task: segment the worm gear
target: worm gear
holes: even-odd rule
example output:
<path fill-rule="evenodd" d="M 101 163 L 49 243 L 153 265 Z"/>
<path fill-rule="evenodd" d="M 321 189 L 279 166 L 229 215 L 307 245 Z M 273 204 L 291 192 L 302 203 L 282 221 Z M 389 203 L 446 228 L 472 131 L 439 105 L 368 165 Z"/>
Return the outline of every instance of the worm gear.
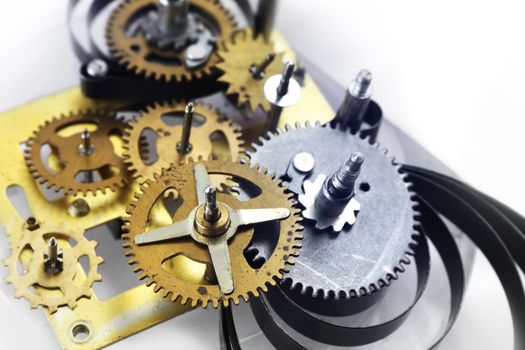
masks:
<path fill-rule="evenodd" d="M 172 164 L 178 164 L 188 158 L 196 159 L 200 158 L 207 159 L 210 155 L 214 158 L 227 158 L 236 159 L 241 155 L 243 142 L 240 128 L 226 117 L 210 107 L 200 104 L 194 104 L 194 119 L 190 137 L 191 150 L 186 153 L 177 151 L 177 145 L 180 140 L 183 129 L 182 118 L 184 114 L 186 104 L 181 102 L 173 102 L 174 103 L 157 104 L 146 109 L 137 120 L 131 123 L 124 137 L 125 161 L 133 175 L 143 181 L 152 177 L 156 173 L 160 173 L 163 168 L 167 168 Z M 149 133 L 155 135 L 145 140 L 144 137 Z M 152 150 L 155 154 L 144 149 L 146 143 L 148 149 Z"/>
<path fill-rule="evenodd" d="M 174 301 L 178 300 L 185 304 L 189 302 L 192 306 L 201 305 L 205 307 L 210 303 L 216 308 L 221 303 L 226 306 L 231 303 L 238 304 L 240 299 L 248 300 L 249 295 L 257 297 L 261 291 L 267 291 L 269 285 L 275 285 L 276 281 L 283 278 L 283 272 L 289 271 L 287 265 L 293 264 L 301 236 L 298 232 L 299 210 L 293 207 L 289 200 L 290 196 L 283 187 L 263 170 L 234 162 L 213 160 L 203 162 L 184 164 L 164 171 L 153 180 L 148 180 L 141 188 L 142 193 L 136 194 L 136 200 L 130 204 L 124 226 L 126 255 L 130 256 L 129 263 L 135 265 L 134 272 L 141 272 L 139 279 L 147 279 L 146 285 L 156 284 L 155 291 Z M 230 264 L 219 264 L 212 254 L 210 243 L 201 244 L 208 239 L 220 239 L 225 236 L 214 236 L 210 233 L 199 233 L 203 218 L 198 214 L 205 194 L 199 190 L 206 183 L 212 184 L 217 174 L 231 176 L 259 189 L 257 194 L 243 201 L 234 196 L 217 192 L 217 206 L 222 208 L 220 218 L 230 222 L 225 235 L 234 235 L 223 246 L 229 256 Z M 269 220 L 266 211 L 273 213 L 276 207 L 287 213 L 279 217 L 275 247 L 271 255 L 262 266 L 252 267 L 244 254 L 258 226 L 248 225 L 250 218 L 259 222 Z M 185 274 L 179 275 L 166 266 L 170 259 L 181 255 L 206 265 L 208 270 L 212 268 L 220 285 L 208 282 L 202 276 L 190 279 Z M 180 204 L 168 223 L 174 222 L 170 227 L 155 224 L 153 208 L 157 207 L 157 201 L 166 199 L 171 194 Z M 224 292 L 221 282 L 223 268 L 231 269 L 229 277 L 233 286 L 228 292 Z M 154 239 L 160 235 L 176 234 L 160 241 Z M 271 234 L 266 229 L 265 234 Z"/>
<path fill-rule="evenodd" d="M 293 290 L 302 298 L 310 298 L 307 302 L 312 304 L 315 298 L 349 298 L 363 294 L 369 294 L 388 284 L 390 280 L 397 278 L 397 273 L 404 270 L 403 264 L 408 264 L 416 222 L 412 194 L 394 159 L 379 149 L 378 144 L 372 144 L 338 127 L 322 126 L 318 123 L 313 127 L 307 123 L 306 127 L 287 128 L 286 132 L 279 131 L 254 147 L 255 151 L 249 153 L 250 161 L 267 167 L 288 182 L 290 190 L 303 197 L 304 186 L 320 177 L 328 177 L 335 173 L 353 152 L 360 152 L 365 158 L 356 184 L 354 197 L 361 205 L 354 224 L 345 226 L 341 232 L 335 233 L 331 230 L 318 230 L 315 223 L 305 218 L 303 248 L 297 264 L 288 276 L 282 287 L 289 291 Z M 311 160 L 297 162 L 298 158 Z"/>
<path fill-rule="evenodd" d="M 188 27 L 185 33 L 181 34 L 182 41 L 174 40 L 158 39 L 156 30 L 152 30 L 151 22 L 156 20 L 158 16 L 155 9 L 160 2 L 155 0 L 126 0 L 114 10 L 107 24 L 106 35 L 108 46 L 113 56 L 117 59 L 119 63 L 137 74 L 143 74 L 148 78 L 167 81 L 189 81 L 213 75 L 215 65 L 219 62 L 219 58 L 215 53 L 216 42 L 229 39 L 236 28 L 233 17 L 217 0 L 193 0 L 189 1 Z"/>
<path fill-rule="evenodd" d="M 275 75 L 281 74 L 284 66 L 283 61 L 283 53 L 275 53 L 273 42 L 267 41 L 260 35 L 254 38 L 253 32 L 249 27 L 234 34 L 231 41 L 225 43 L 223 48 L 217 52 L 222 61 L 216 65 L 224 73 L 218 80 L 228 84 L 227 94 L 237 98 L 238 105 L 247 105 L 253 112 L 259 107 L 266 111 L 270 111 L 270 104 L 264 94 L 264 85 L 267 77 Z"/>
<path fill-rule="evenodd" d="M 63 190 L 66 195 L 81 193 L 85 195 L 90 191 L 94 194 L 98 191 L 105 193 L 106 189 L 115 190 L 127 182 L 128 173 L 122 157 L 118 155 L 120 145 L 112 143 L 112 138 L 121 139 L 126 124 L 112 113 L 103 111 L 86 110 L 71 113 L 45 122 L 27 142 L 27 148 L 25 154 L 26 163 L 31 173 L 38 183 L 44 185 L 48 188 L 54 188 L 56 192 Z M 45 157 L 47 151 L 49 155 Z"/>
<path fill-rule="evenodd" d="M 58 307 L 66 305 L 72 309 L 76 307 L 77 300 L 84 297 L 91 298 L 92 292 L 91 286 L 94 282 L 103 280 L 98 271 L 98 265 L 102 263 L 103 259 L 96 255 L 95 248 L 98 242 L 87 240 L 81 233 L 64 228 L 49 227 L 45 224 L 37 223 L 33 227 L 25 229 L 22 238 L 12 248 L 12 253 L 4 262 L 8 269 L 7 283 L 11 283 L 15 288 L 15 298 L 23 297 L 30 302 L 31 308 L 35 308 L 40 305 L 48 309 L 50 313 L 56 312 Z M 52 274 L 47 269 L 46 257 L 48 258 L 49 240 L 56 240 L 59 248 L 62 266 L 61 271 Z M 85 274 L 78 273 L 81 268 L 79 262 L 82 257 L 88 257 L 89 267 Z M 17 267 L 19 260 L 24 263 L 24 271 L 21 275 Z"/>

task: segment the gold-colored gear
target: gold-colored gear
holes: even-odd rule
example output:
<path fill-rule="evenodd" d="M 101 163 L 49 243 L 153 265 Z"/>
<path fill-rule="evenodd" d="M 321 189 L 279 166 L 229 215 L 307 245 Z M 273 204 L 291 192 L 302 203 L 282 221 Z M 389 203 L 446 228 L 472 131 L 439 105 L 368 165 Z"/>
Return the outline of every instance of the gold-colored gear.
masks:
<path fill-rule="evenodd" d="M 173 125 L 168 125 L 161 118 L 167 115 L 183 115 L 186 104 L 181 102 L 173 102 L 171 103 L 157 104 L 146 109 L 137 120 L 131 123 L 124 137 L 124 153 L 125 161 L 133 175 L 143 181 L 167 168 L 172 164 L 177 164 L 189 158 L 196 159 L 200 158 L 207 159 L 210 155 L 214 158 L 225 158 L 238 159 L 243 152 L 240 127 L 218 112 L 207 106 L 200 104 L 195 104 L 194 116 L 194 126 L 197 122 L 195 118 L 203 118 L 203 123 L 198 126 L 192 127 L 190 142 L 193 148 L 187 153 L 179 153 L 176 149 L 182 133 L 183 124 Z M 146 129 L 153 131 L 157 136 L 156 145 L 147 146 L 156 149 L 157 160 L 150 164 L 145 162 L 143 146 L 145 142 L 140 139 Z M 227 144 L 214 147 L 211 137 L 217 133 L 222 134 Z"/>
<path fill-rule="evenodd" d="M 32 309 L 40 305 L 47 308 L 50 313 L 56 312 L 58 307 L 66 305 L 72 309 L 76 307 L 77 300 L 84 297 L 90 298 L 92 294 L 91 286 L 94 282 L 103 280 L 98 271 L 98 266 L 104 259 L 96 255 L 95 248 L 98 242 L 87 240 L 80 231 L 71 231 L 67 228 L 55 228 L 39 223 L 30 229 L 26 228 L 21 239 L 13 246 L 11 255 L 3 261 L 8 268 L 7 283 L 11 283 L 15 288 L 15 298 L 25 297 L 30 303 Z M 51 237 L 56 237 L 63 256 L 63 270 L 57 274 L 51 275 L 44 271 L 44 255 L 48 250 L 47 240 Z M 89 268 L 85 275 L 80 273 L 79 259 L 85 256 L 89 259 Z M 26 258 L 24 274 L 19 274 L 17 267 L 18 261 Z M 28 252 L 31 256 L 27 256 Z"/>
<path fill-rule="evenodd" d="M 222 61 L 216 65 L 224 73 L 218 80 L 228 84 L 227 94 L 237 98 L 238 105 L 247 105 L 251 111 L 255 111 L 259 107 L 266 111 L 270 111 L 270 104 L 264 94 L 264 90 L 265 78 L 258 79 L 254 77 L 250 71 L 251 65 L 257 65 L 264 61 L 268 55 L 274 53 L 274 44 L 270 41 L 266 41 L 262 35 L 253 38 L 253 31 L 249 28 L 234 33 L 230 42 L 223 43 L 224 48 L 217 52 Z M 274 75 L 281 74 L 284 67 L 283 60 L 284 53 L 277 53 L 273 60 L 265 70 L 264 76 L 269 77 Z"/>
<path fill-rule="evenodd" d="M 81 193 L 85 195 L 90 191 L 94 194 L 98 191 L 105 193 L 106 189 L 115 190 L 127 182 L 128 172 L 122 157 L 118 155 L 118 145 L 113 144 L 110 137 L 122 138 L 126 124 L 112 113 L 104 111 L 87 110 L 75 112 L 47 121 L 35 131 L 33 136 L 27 142 L 27 148 L 25 152 L 26 163 L 31 173 L 40 184 L 45 184 L 47 188 L 54 188 L 57 193 L 63 189 L 66 195 Z M 83 126 L 96 129 L 90 132 L 90 142 L 93 148 L 92 154 L 80 155 L 79 148 L 82 142 L 81 135 Z M 100 179 L 94 182 L 79 182 L 78 175 L 84 172 L 98 172 Z M 48 160 L 42 159 L 42 148 L 47 145 L 51 148 L 51 154 Z M 73 133 L 61 136 L 60 132 L 71 128 Z"/>
<path fill-rule="evenodd" d="M 129 216 L 125 218 L 124 233 L 126 255 L 130 256 L 129 263 L 134 266 L 134 272 L 140 272 L 139 280 L 147 279 L 146 285 L 156 284 L 154 290 L 174 301 L 179 301 L 183 304 L 190 303 L 192 307 L 199 305 L 206 307 L 210 302 L 215 309 L 221 303 L 226 306 L 232 302 L 237 305 L 242 297 L 246 302 L 250 296 L 258 297 L 261 291 L 266 292 L 269 285 L 274 285 L 283 278 L 283 272 L 290 271 L 287 265 L 295 263 L 293 257 L 298 255 L 296 248 L 300 247 L 298 240 L 303 237 L 297 232 L 303 228 L 297 222 L 301 220 L 298 209 L 292 206 L 291 197 L 274 177 L 269 175 L 265 171 L 235 162 L 214 160 L 201 162 L 211 176 L 213 182 L 213 175 L 219 174 L 237 177 L 254 185 L 262 192 L 257 196 L 246 201 L 240 201 L 234 196 L 221 193 L 217 193 L 217 201 L 225 204 L 236 210 L 240 209 L 280 207 L 290 209 L 291 216 L 279 222 L 279 236 L 273 253 L 260 268 L 252 268 L 244 256 L 243 252 L 250 242 L 254 233 L 253 226 L 242 226 L 228 242 L 232 277 L 235 288 L 231 294 L 224 295 L 218 285 L 207 282 L 202 274 L 196 279 L 188 280 L 174 274 L 162 266 L 168 259 L 181 255 L 210 267 L 212 263 L 207 248 L 188 237 L 159 243 L 139 246 L 135 244 L 134 237 L 160 225 L 151 221 L 151 212 L 157 200 L 168 193 L 176 193 L 182 204 L 178 208 L 170 221 L 175 222 L 185 219 L 198 204 L 195 185 L 194 168 L 196 163 L 192 162 L 162 171 L 160 176 L 156 175 L 154 180 L 149 180 L 141 188 L 141 193 L 136 194 L 136 200 L 130 204 L 127 211 Z"/>
<path fill-rule="evenodd" d="M 155 8 L 158 0 L 126 0 L 114 10 L 108 22 L 106 30 L 106 39 L 111 53 L 123 66 L 137 74 L 144 74 L 146 78 L 154 78 L 158 80 L 173 81 L 189 81 L 202 78 L 213 74 L 213 70 L 219 59 L 215 52 L 211 55 L 206 63 L 194 69 L 187 69 L 182 62 L 180 65 L 167 65 L 147 58 L 153 56 L 163 58 L 171 62 L 175 61 L 184 62 L 184 53 L 157 49 L 148 44 L 144 35 L 130 36 L 126 34 L 126 29 L 139 13 L 147 13 L 147 8 Z M 209 19 L 216 25 L 219 32 L 218 41 L 229 39 L 236 28 L 233 16 L 224 8 L 218 0 L 190 0 L 190 9 Z"/>

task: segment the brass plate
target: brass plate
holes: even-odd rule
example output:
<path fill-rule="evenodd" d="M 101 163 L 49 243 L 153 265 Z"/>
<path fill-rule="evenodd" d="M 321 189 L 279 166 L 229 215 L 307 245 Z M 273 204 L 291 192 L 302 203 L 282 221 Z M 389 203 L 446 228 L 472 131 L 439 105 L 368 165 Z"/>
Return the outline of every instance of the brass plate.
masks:
<path fill-rule="evenodd" d="M 85 199 L 92 210 L 85 217 L 74 217 L 68 214 L 68 205 L 77 197 L 66 197 L 50 202 L 43 195 L 28 171 L 20 147 L 31 135 L 34 129 L 48 119 L 68 112 L 92 107 L 101 108 L 116 108 L 119 104 L 95 102 L 83 97 L 79 87 L 74 87 L 53 95 L 42 98 L 0 114 L 0 130 L 2 130 L 2 146 L 0 150 L 0 221 L 13 245 L 20 239 L 25 218 L 20 217 L 8 198 L 6 191 L 11 185 L 17 185 L 23 188 L 33 216 L 51 225 L 56 223 L 79 230 L 85 230 L 118 218 L 125 214 L 125 209 L 137 185 L 132 183 L 118 191 L 94 197 L 91 193 Z M 98 349 L 159 323 L 189 311 L 189 307 L 182 306 L 165 299 L 143 284 L 119 294 L 107 300 L 99 300 L 94 293 L 90 299 L 80 299 L 76 308 L 72 310 L 67 307 L 61 307 L 54 315 L 44 311 L 60 345 L 68 349 Z M 326 122 L 333 117 L 333 111 L 328 104 L 311 78 L 307 75 L 301 97 L 297 104 L 283 111 L 279 125 L 282 129 L 286 123 L 292 125 L 297 122 L 316 121 Z M 293 59 L 294 55 L 289 46 L 279 33 L 274 33 L 274 39 L 279 50 L 284 50 L 287 57 Z M 82 341 L 75 340 L 74 332 L 89 333 Z M 131 266 L 128 272 L 132 274 Z"/>

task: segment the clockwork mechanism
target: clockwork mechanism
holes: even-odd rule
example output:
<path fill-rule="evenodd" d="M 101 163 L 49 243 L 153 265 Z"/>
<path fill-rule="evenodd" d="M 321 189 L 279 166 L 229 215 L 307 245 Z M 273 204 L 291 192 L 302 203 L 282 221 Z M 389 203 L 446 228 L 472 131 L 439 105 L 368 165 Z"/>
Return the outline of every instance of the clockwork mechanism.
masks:
<path fill-rule="evenodd" d="M 129 70 L 158 80 L 183 82 L 210 76 L 214 73 L 214 67 L 220 60 L 215 52 L 218 42 L 223 39 L 228 39 L 235 30 L 235 25 L 232 15 L 216 0 L 194 0 L 190 1 L 180 0 L 127 0 L 114 10 L 109 20 L 106 33 L 109 49 L 118 62 Z"/>

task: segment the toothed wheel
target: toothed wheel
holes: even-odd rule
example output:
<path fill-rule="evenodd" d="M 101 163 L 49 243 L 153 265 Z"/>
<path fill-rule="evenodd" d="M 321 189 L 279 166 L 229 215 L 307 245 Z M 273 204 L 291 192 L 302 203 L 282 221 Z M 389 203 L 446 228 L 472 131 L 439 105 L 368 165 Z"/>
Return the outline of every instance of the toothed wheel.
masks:
<path fill-rule="evenodd" d="M 238 105 L 247 105 L 251 111 L 255 111 L 258 107 L 265 111 L 270 111 L 270 104 L 264 94 L 264 85 L 268 77 L 275 75 L 281 74 L 284 67 L 283 61 L 283 53 L 275 53 L 273 42 L 267 42 L 262 35 L 254 38 L 252 29 L 248 28 L 234 34 L 231 41 L 225 43 L 223 48 L 218 51 L 218 54 L 222 60 L 217 66 L 223 73 L 219 80 L 229 85 L 226 94 L 236 98 Z M 262 69 L 257 70 L 258 66 Z"/>
<path fill-rule="evenodd" d="M 72 309 L 76 307 L 77 300 L 83 297 L 91 297 L 93 283 L 102 279 L 98 272 L 98 266 L 104 260 L 96 255 L 95 248 L 98 242 L 87 240 L 81 233 L 72 231 L 66 228 L 55 228 L 39 223 L 35 228 L 25 230 L 23 236 L 13 248 L 10 257 L 4 260 L 4 264 L 8 267 L 8 275 L 5 281 L 14 285 L 16 298 L 26 298 L 30 303 L 31 307 L 35 308 L 40 305 L 46 308 L 51 313 L 57 312 L 58 307 L 67 306 Z M 46 273 L 45 259 L 49 252 L 48 242 L 52 237 L 56 239 L 60 256 L 63 266 L 61 271 L 54 274 Z M 85 274 L 81 272 L 80 258 L 87 257 L 88 269 Z M 18 271 L 18 264 L 19 260 L 24 267 L 24 272 Z"/>
<path fill-rule="evenodd" d="M 103 111 L 88 110 L 71 113 L 48 121 L 36 131 L 28 141 L 25 156 L 26 163 L 31 173 L 38 183 L 45 185 L 48 189 L 52 188 L 57 192 L 63 190 L 66 195 L 81 193 L 85 195 L 89 192 L 95 194 L 99 191 L 103 193 L 108 189 L 114 191 L 125 184 L 128 179 L 128 173 L 122 157 L 118 154 L 121 146 L 119 143 L 122 137 L 126 123 L 116 118 L 113 113 Z"/>
<path fill-rule="evenodd" d="M 228 161 L 201 161 L 182 165 L 162 171 L 161 175 L 147 181 L 136 196 L 136 200 L 130 204 L 125 222 L 124 246 L 135 271 L 140 273 L 140 279 L 145 279 L 148 285 L 156 284 L 155 290 L 164 296 L 192 306 L 201 305 L 205 307 L 210 303 L 216 308 L 221 303 L 226 306 L 231 303 L 238 304 L 241 298 L 247 301 L 250 295 L 257 297 L 261 291 L 267 291 L 268 287 L 283 278 L 283 274 L 294 261 L 301 236 L 298 232 L 299 210 L 293 207 L 284 188 L 263 170 Z M 217 202 L 222 209 L 220 218 L 226 232 L 215 235 L 201 233 L 202 217 L 198 215 L 204 193 L 199 189 L 205 184 L 214 184 L 216 175 L 232 176 L 252 190 L 249 200 L 241 200 L 235 196 L 217 192 Z M 253 267 L 243 253 L 253 238 L 257 226 L 251 223 L 271 220 L 271 215 L 280 215 L 275 219 L 277 239 L 272 253 L 261 266 Z M 169 211 L 169 207 L 176 207 L 175 213 L 171 212 L 168 220 L 159 225 L 159 205 L 164 207 L 163 211 Z M 203 267 L 198 274 L 183 273 L 185 264 L 195 264 L 199 262 Z M 224 288 L 223 269 L 229 270 L 231 291 Z M 177 205 L 173 206 L 165 202 L 170 196 Z M 218 249 L 230 257 L 219 258 Z M 211 244 L 225 244 L 219 247 Z M 215 275 L 212 279 L 204 276 Z M 221 227 L 218 222 L 214 227 Z M 265 234 L 272 234 L 266 230 Z"/>
<path fill-rule="evenodd" d="M 317 223 L 313 220 L 305 218 L 304 242 L 298 262 L 281 287 L 307 303 L 313 304 L 319 300 L 349 298 L 374 292 L 389 284 L 392 279 L 396 279 L 399 272 L 404 271 L 404 264 L 408 264 L 414 238 L 416 221 L 412 193 L 393 158 L 388 156 L 386 151 L 380 150 L 378 144 L 372 144 L 345 130 L 321 125 L 311 126 L 307 123 L 306 127 L 287 128 L 286 132 L 278 132 L 254 147 L 255 151 L 249 153 L 250 161 L 266 167 L 288 182 L 290 190 L 304 197 L 304 186 L 308 184 L 308 196 L 315 197 L 311 192 L 310 184 L 320 177 L 324 178 L 335 173 L 353 152 L 362 152 L 365 160 L 355 186 L 355 198 L 360 204 L 360 211 L 356 213 L 354 225 L 346 224 L 341 232 L 336 233 L 330 228 L 323 230 L 316 228 Z M 313 200 L 302 202 L 313 206 Z M 305 153 L 310 155 L 304 163 Z"/>
<path fill-rule="evenodd" d="M 189 20 L 192 28 L 195 27 L 195 35 L 190 35 L 181 43 L 173 43 L 172 47 L 159 47 L 158 42 L 152 42 L 148 36 L 148 29 L 157 12 L 158 0 L 126 0 L 114 10 L 108 22 L 106 32 L 107 41 L 110 51 L 120 64 L 137 74 L 143 74 L 148 78 L 167 81 L 185 82 L 213 75 L 215 66 L 220 61 L 215 52 L 216 43 L 222 40 L 229 40 L 236 27 L 233 17 L 217 0 L 189 0 Z M 191 59 L 195 55 L 187 51 L 195 44 L 200 45 L 199 50 L 205 49 L 210 51 L 206 60 L 194 66 Z"/>
<path fill-rule="evenodd" d="M 193 122 L 190 140 L 191 150 L 185 153 L 177 151 L 177 145 L 181 139 L 181 135 L 183 131 L 183 117 L 186 104 L 179 102 L 157 104 L 149 108 L 136 120 L 129 125 L 124 137 L 124 157 L 131 173 L 141 181 L 152 178 L 155 173 L 159 174 L 163 168 L 168 168 L 172 164 L 177 164 L 190 158 L 197 159 L 201 158 L 205 159 L 209 157 L 235 159 L 239 158 L 243 149 L 242 135 L 240 127 L 210 107 L 200 104 L 195 104 Z"/>

